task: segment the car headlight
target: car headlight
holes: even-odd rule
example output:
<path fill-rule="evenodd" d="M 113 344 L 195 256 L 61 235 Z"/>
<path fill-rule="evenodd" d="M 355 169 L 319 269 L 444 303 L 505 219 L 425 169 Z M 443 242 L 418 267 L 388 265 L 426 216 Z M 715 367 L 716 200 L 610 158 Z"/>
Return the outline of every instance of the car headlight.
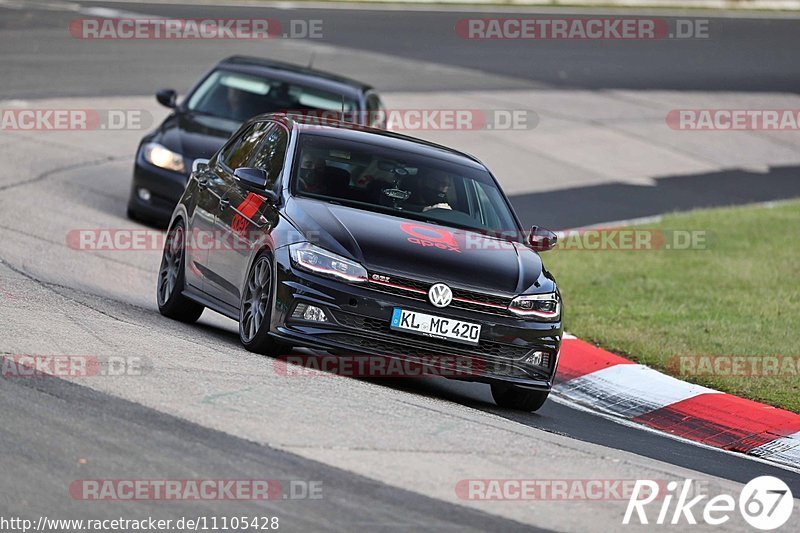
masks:
<path fill-rule="evenodd" d="M 345 258 L 319 247 L 308 243 L 298 243 L 289 246 L 291 258 L 296 266 L 304 270 L 317 274 L 349 282 L 367 282 L 367 270 L 358 263 Z"/>
<path fill-rule="evenodd" d="M 561 308 L 561 302 L 557 293 L 552 293 L 531 295 L 523 295 L 515 297 L 508 306 L 508 310 L 513 313 L 520 316 L 529 316 L 553 320 L 560 318 Z"/>
<path fill-rule="evenodd" d="M 182 155 L 174 152 L 157 143 L 146 143 L 143 148 L 143 156 L 146 161 L 158 167 L 182 173 L 185 173 L 185 165 Z"/>

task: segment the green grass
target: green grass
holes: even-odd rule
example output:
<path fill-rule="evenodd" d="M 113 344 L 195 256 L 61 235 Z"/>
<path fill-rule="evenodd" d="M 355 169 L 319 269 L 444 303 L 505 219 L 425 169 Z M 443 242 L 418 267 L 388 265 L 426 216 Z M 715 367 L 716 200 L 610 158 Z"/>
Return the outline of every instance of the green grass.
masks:
<path fill-rule="evenodd" d="M 736 355 L 759 356 L 794 356 L 796 366 L 800 358 L 800 202 L 795 201 L 772 207 L 761 206 L 705 210 L 665 216 L 661 222 L 641 227 L 664 230 L 706 230 L 712 243 L 706 250 L 610 251 L 593 251 L 562 248 L 543 254 L 545 263 L 557 278 L 565 303 L 565 329 L 604 348 L 683 379 L 800 413 L 800 376 L 786 371 L 777 376 L 743 376 L 681 375 L 672 364 L 677 356 Z"/>

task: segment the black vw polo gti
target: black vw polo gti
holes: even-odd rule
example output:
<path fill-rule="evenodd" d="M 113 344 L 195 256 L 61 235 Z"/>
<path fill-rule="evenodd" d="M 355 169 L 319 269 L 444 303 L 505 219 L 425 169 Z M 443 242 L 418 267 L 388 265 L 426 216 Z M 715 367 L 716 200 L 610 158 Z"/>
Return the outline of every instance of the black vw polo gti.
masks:
<path fill-rule="evenodd" d="M 311 347 L 342 355 L 366 354 L 453 367 L 467 360 L 472 371 L 442 375 L 490 383 L 498 405 L 528 410 L 541 408 L 553 383 L 562 336 L 561 299 L 554 277 L 544 268 L 538 253 L 555 245 L 555 235 L 537 228 L 525 233 L 492 174 L 478 160 L 452 149 L 393 133 L 336 122 L 325 123 L 275 114 L 258 116 L 242 126 L 210 161 L 197 161 L 185 191 L 172 216 L 158 279 L 158 306 L 163 315 L 190 323 L 207 307 L 238 321 L 241 341 L 250 351 L 273 354 L 290 346 Z"/>

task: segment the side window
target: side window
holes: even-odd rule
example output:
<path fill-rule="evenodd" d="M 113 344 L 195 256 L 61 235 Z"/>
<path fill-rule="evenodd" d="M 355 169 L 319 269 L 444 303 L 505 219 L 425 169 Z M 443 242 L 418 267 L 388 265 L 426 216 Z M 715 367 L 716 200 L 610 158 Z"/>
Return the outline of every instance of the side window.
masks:
<path fill-rule="evenodd" d="M 368 126 L 382 129 L 386 129 L 386 115 L 385 110 L 381 101 L 377 94 L 373 93 L 369 93 L 366 99 L 367 120 L 366 123 Z"/>
<path fill-rule="evenodd" d="M 272 123 L 266 129 L 264 133 L 264 137 L 254 154 L 248 165 L 249 166 L 266 170 L 268 175 L 267 188 L 271 189 L 275 184 L 283 168 L 288 142 L 288 134 L 285 129 L 276 124 Z"/>
<path fill-rule="evenodd" d="M 482 221 L 481 221 L 485 226 L 499 228 L 497 227 L 502 227 L 502 223 L 493 204 L 491 199 L 487 195 L 483 187 L 480 183 L 474 182 L 480 209 Z"/>
<path fill-rule="evenodd" d="M 232 170 L 245 166 L 254 153 L 259 143 L 270 127 L 270 123 L 257 123 L 252 125 L 242 132 L 226 146 L 221 154 L 220 162 Z"/>

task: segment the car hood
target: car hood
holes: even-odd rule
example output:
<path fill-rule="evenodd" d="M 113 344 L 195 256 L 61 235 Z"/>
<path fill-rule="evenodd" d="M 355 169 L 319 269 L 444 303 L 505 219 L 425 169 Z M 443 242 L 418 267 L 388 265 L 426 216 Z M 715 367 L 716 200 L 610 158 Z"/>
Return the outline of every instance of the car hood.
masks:
<path fill-rule="evenodd" d="M 216 117 L 178 112 L 168 117 L 158 129 L 155 136 L 152 140 L 161 144 L 173 151 L 181 154 L 189 161 L 187 167 L 191 168 L 191 162 L 199 158 L 207 159 L 214 155 L 236 129 L 240 126 L 238 122 Z"/>
<path fill-rule="evenodd" d="M 372 273 L 377 272 L 511 294 L 522 293 L 533 285 L 542 273 L 542 262 L 537 253 L 524 245 L 483 236 L 479 233 L 416 221 L 311 199 L 291 197 L 286 207 L 285 214 L 310 242 L 361 263 Z"/>

